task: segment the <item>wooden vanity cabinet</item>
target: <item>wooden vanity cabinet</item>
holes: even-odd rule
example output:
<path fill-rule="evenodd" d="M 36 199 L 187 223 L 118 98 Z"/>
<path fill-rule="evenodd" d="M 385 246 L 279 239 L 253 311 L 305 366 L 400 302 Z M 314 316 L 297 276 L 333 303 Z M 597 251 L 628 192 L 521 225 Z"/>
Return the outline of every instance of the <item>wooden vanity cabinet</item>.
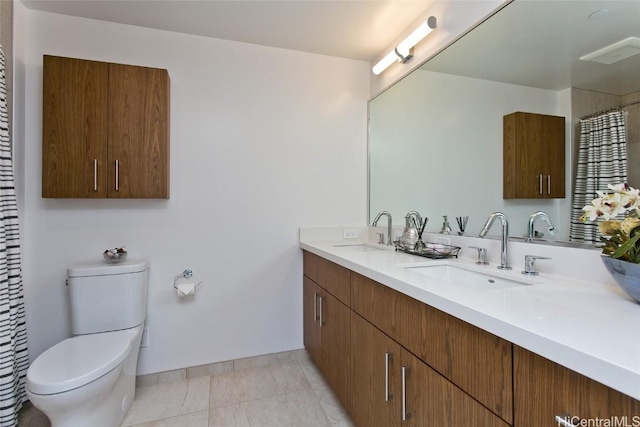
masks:
<path fill-rule="evenodd" d="M 512 364 L 512 344 L 507 341 L 412 298 L 403 295 L 403 308 L 405 315 L 401 330 L 401 344 L 442 375 L 472 396 L 508 423 L 513 422 Z"/>
<path fill-rule="evenodd" d="M 504 116 L 503 121 L 503 199 L 526 198 L 565 198 L 565 117 L 519 112 Z"/>
<path fill-rule="evenodd" d="M 362 408 L 389 407 L 389 402 L 380 400 L 383 388 L 381 384 L 371 385 L 373 397 L 363 395 L 369 382 L 380 381 L 381 372 L 386 372 L 385 348 L 392 348 L 389 339 L 403 349 L 399 360 L 397 348 L 392 351 L 390 381 L 399 383 L 392 385 L 394 399 L 400 399 L 396 390 L 401 390 L 402 367 L 405 367 L 406 396 L 412 415 L 406 421 L 406 425 L 505 425 L 512 422 L 512 364 L 510 343 L 352 271 L 352 310 L 364 320 L 358 323 L 352 315 L 352 398 L 353 418 L 357 425 L 373 425 L 366 423 L 361 424 L 356 421 L 367 417 L 355 411 Z M 360 326 L 362 322 L 371 322 L 371 328 Z M 372 365 L 374 372 L 361 371 Z M 382 334 L 386 339 L 373 337 Z"/>
<path fill-rule="evenodd" d="M 576 425 L 595 425 L 595 418 L 611 420 L 614 416 L 620 424 L 605 424 L 609 425 L 634 425 L 640 422 L 640 401 L 634 399 L 593 380 L 518 346 L 514 346 L 514 373 L 515 427 L 531 427 L 558 426 L 556 415 Z"/>
<path fill-rule="evenodd" d="M 43 135 L 42 198 L 169 198 L 169 110 L 170 84 L 167 70 L 44 55 L 43 76 Z"/>
<path fill-rule="evenodd" d="M 358 314 L 352 311 L 351 318 L 351 395 L 350 416 L 356 426 L 386 427 L 401 426 L 401 365 L 402 359 L 401 346 Z"/>
<path fill-rule="evenodd" d="M 337 397 L 346 409 L 350 408 L 351 348 L 351 311 L 344 301 L 350 301 L 350 271 L 316 255 L 305 251 L 303 255 L 304 270 L 303 285 L 303 318 L 304 344 L 314 362 Z M 342 299 L 336 297 L 335 293 L 339 294 Z"/>
<path fill-rule="evenodd" d="M 406 426 L 461 426 L 508 427 L 506 423 L 437 372 L 359 315 L 352 311 L 351 327 L 352 345 L 352 398 L 350 414 L 355 426 L 377 426 L 381 427 Z"/>
<path fill-rule="evenodd" d="M 610 419 L 615 416 L 629 424 L 640 421 L 640 402 L 485 331 L 370 279 L 308 252 L 304 250 L 304 345 L 357 426 L 391 427 L 396 426 L 434 426 L 531 427 L 558 426 L 555 416 L 580 417 L 572 419 L 579 425 L 578 420 Z M 347 303 L 327 291 L 327 286 L 340 293 Z M 317 322 L 321 311 L 324 321 L 321 329 Z M 350 297 L 343 292 L 350 282 Z M 324 307 L 319 310 L 320 295 Z"/>

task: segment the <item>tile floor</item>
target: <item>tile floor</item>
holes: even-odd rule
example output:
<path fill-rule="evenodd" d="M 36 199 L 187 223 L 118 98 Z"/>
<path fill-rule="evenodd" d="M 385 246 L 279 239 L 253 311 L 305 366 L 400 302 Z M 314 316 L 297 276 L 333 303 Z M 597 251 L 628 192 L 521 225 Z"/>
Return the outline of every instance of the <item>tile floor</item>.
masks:
<path fill-rule="evenodd" d="M 316 367 L 303 350 L 289 353 L 286 357 L 265 356 L 175 371 L 168 373 L 139 377 L 135 400 L 121 427 L 223 427 L 250 426 L 279 427 L 326 426 L 353 427 L 349 417 L 328 387 Z M 19 427 L 50 427 L 48 419 L 28 403 L 20 413 Z"/>

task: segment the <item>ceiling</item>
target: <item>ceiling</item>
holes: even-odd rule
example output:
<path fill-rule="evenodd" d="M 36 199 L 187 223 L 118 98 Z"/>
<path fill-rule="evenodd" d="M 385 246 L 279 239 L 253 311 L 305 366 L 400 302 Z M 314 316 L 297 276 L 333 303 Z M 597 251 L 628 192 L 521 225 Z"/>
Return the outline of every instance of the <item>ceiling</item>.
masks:
<path fill-rule="evenodd" d="M 619 95 L 626 95 L 640 91 L 640 54 L 619 61 L 609 65 L 595 62 L 580 61 L 580 57 L 630 37 L 640 37 L 640 0 L 527 1 L 516 0 L 425 64 L 422 69 L 557 91 L 571 87 Z"/>
<path fill-rule="evenodd" d="M 26 8 L 37 10 L 203 36 L 366 61 L 370 62 L 377 56 L 426 9 L 433 0 L 355 0 L 351 1 L 335 0 L 291 0 L 283 1 L 261 0 L 255 1 L 243 0 L 21 0 Z"/>

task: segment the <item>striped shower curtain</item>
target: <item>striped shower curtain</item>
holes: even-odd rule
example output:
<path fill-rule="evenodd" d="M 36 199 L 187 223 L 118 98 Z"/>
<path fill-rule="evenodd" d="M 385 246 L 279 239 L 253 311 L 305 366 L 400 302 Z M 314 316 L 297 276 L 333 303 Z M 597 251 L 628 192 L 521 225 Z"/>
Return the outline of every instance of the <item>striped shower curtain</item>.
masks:
<path fill-rule="evenodd" d="M 25 380 L 28 364 L 28 358 L 24 302 L 22 284 L 18 217 L 13 175 L 11 138 L 10 140 L 5 72 L 5 58 L 2 46 L 0 46 L 0 426 L 16 426 L 18 413 L 26 399 Z"/>
<path fill-rule="evenodd" d="M 593 199 L 597 197 L 596 191 L 610 192 L 606 184 L 615 184 L 627 182 L 627 160 L 625 114 L 623 111 L 610 111 L 594 117 L 580 120 L 581 130 L 577 169 L 571 217 L 570 240 L 575 242 L 598 243 L 600 235 L 597 225 L 597 221 L 584 223 L 579 219 L 584 212 L 581 208 L 590 204 Z"/>

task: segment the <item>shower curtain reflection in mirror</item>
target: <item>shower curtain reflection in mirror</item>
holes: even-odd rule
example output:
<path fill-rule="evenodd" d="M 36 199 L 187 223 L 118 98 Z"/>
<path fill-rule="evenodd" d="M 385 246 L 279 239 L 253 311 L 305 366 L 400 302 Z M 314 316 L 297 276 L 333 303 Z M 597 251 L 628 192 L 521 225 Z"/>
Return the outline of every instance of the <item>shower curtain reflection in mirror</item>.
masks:
<path fill-rule="evenodd" d="M 580 120 L 580 138 L 577 169 L 575 178 L 574 195 L 572 206 L 570 240 L 576 242 L 597 243 L 601 235 L 598 230 L 597 221 L 583 223 L 580 218 L 584 212 L 582 208 L 590 203 L 597 196 L 596 191 L 609 192 L 607 185 L 627 182 L 626 113 L 622 110 L 606 112 L 593 117 L 584 118 Z"/>

